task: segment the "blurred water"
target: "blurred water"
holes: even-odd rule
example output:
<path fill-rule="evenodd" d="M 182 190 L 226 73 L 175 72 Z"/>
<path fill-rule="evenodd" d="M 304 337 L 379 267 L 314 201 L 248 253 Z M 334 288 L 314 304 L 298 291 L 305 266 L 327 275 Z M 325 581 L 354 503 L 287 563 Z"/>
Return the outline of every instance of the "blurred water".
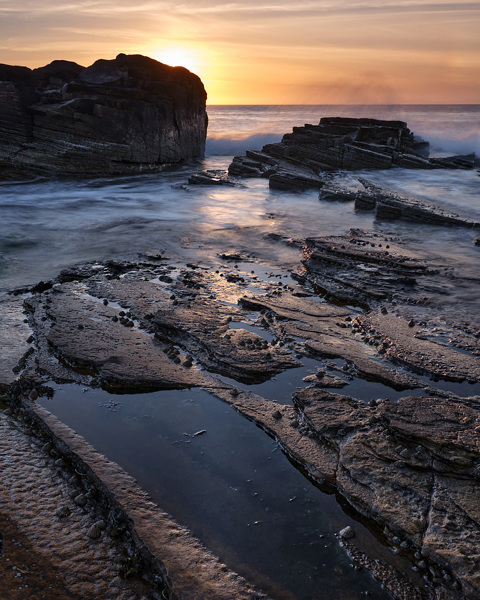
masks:
<path fill-rule="evenodd" d="M 123 178 L 87 180 L 59 180 L 0 184 L 0 290 L 34 283 L 40 279 L 51 278 L 62 268 L 85 261 L 135 257 L 138 252 L 165 251 L 173 256 L 214 260 L 216 252 L 231 249 L 251 248 L 277 262 L 297 260 L 298 256 L 264 239 L 267 233 L 278 233 L 292 237 L 344 233 L 351 227 L 362 228 L 372 226 L 372 215 L 356 214 L 351 205 L 320 203 L 315 192 L 298 194 L 270 191 L 264 180 L 246 180 L 244 188 L 185 188 L 189 174 L 203 168 L 226 169 L 233 154 L 253 145 L 259 146 L 306 122 L 317 123 L 322 116 L 343 115 L 406 119 L 411 128 L 421 134 L 447 140 L 450 145 L 478 144 L 480 125 L 480 106 L 449 107 L 255 106 L 209 106 L 209 135 L 206 158 L 202 161 L 168 169 L 157 174 Z M 429 172 L 396 170 L 367 174 L 372 180 L 411 192 L 478 216 L 480 201 L 480 180 L 476 172 L 441 171 Z"/>
<path fill-rule="evenodd" d="M 431 143 L 431 150 L 435 153 L 447 152 L 463 154 L 473 152 L 480 154 L 480 105 L 358 105 L 299 105 L 296 106 L 208 106 L 209 120 L 209 130 L 206 151 L 208 155 L 222 154 L 226 155 L 243 153 L 246 149 L 261 148 L 264 144 L 279 141 L 284 133 L 289 133 L 294 126 L 300 126 L 306 123 L 319 124 L 320 118 L 336 116 L 402 120 L 406 122 L 411 130 Z"/>
<path fill-rule="evenodd" d="M 343 232 L 346 220 L 353 226 L 361 227 L 371 223 L 371 216 L 355 215 L 353 206 L 320 207 L 316 193 L 287 194 L 270 191 L 266 180 L 247 180 L 243 188 L 192 186 L 185 190 L 179 186 L 186 183 L 189 174 L 203 168 L 227 168 L 229 159 L 208 158 L 200 164 L 184 166 L 170 172 L 123 179 L 84 181 L 48 181 L 25 184 L 4 184 L 0 186 L 0 289 L 10 289 L 55 276 L 60 269 L 76 263 L 113 258 L 135 258 L 139 252 L 165 252 L 172 257 L 214 261 L 217 253 L 237 249 L 255 250 L 259 254 L 265 253 L 281 264 L 292 252 L 264 238 L 269 233 L 283 233 L 295 237 L 322 233 L 327 230 Z"/>

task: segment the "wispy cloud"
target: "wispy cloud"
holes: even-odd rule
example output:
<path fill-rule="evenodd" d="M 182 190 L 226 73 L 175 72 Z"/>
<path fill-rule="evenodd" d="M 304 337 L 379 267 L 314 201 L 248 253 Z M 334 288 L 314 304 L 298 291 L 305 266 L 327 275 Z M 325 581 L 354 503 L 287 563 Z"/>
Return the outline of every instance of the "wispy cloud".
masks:
<path fill-rule="evenodd" d="M 335 2 L 328 1 L 280 2 L 257 2 L 253 0 L 230 2 L 205 1 L 179 3 L 153 0 L 137 3 L 120 3 L 115 0 L 80 0 L 76 2 L 65 3 L 58 0 L 49 0 L 42 2 L 35 0 L 24 0 L 20 5 L 10 0 L 0 0 L 0 14 L 32 17 L 52 14 L 89 15 L 123 15 L 142 14 L 185 15 L 196 15 L 205 14 L 218 16 L 225 14 L 232 16 L 245 14 L 250 17 L 260 15 L 325 15 L 377 12 L 391 13 L 398 12 L 451 12 L 480 11 L 480 2 L 424 2 L 412 0 L 394 1 L 357 0 L 351 1 L 342 0 Z"/>
<path fill-rule="evenodd" d="M 149 2 L 122 5 L 110 0 L 101 2 L 97 1 L 89 0 L 68 3 L 64 3 L 58 0 L 51 0 L 44 2 L 39 2 L 35 0 L 26 0 L 20 5 L 8 0 L 2 0 L 0 3 L 0 14 L 16 16 L 24 16 L 30 18 L 35 18 L 47 15 L 69 15 L 73 18 L 77 15 L 102 15 L 109 16 L 122 14 L 127 15 L 147 13 L 160 10 L 170 10 L 169 3 Z"/>
<path fill-rule="evenodd" d="M 250 16 L 265 15 L 271 17 L 277 15 L 336 15 L 358 13 L 370 13 L 427 12 L 451 12 L 480 11 L 480 2 L 424 2 L 412 0 L 385 2 L 364 0 L 350 1 L 341 0 L 337 2 L 322 1 L 290 2 L 276 2 L 264 3 L 247 0 L 240 2 L 230 2 L 220 3 L 214 2 L 192 3 L 185 3 L 177 4 L 173 10 L 181 14 L 191 13 L 200 14 L 228 15 L 245 14 Z"/>
<path fill-rule="evenodd" d="M 209 56 L 210 63 L 205 67 L 211 82 L 248 94 L 248 80 L 271 91 L 315 83 L 320 88 L 337 75 L 351 80 L 364 64 L 374 65 L 379 73 L 388 73 L 400 86 L 425 87 L 429 76 L 437 77 L 437 90 L 442 86 L 442 73 L 454 69 L 460 78 L 476 82 L 480 99 L 480 85 L 473 72 L 480 67 L 480 1 L 464 0 L 275 0 L 137 0 L 0 0 L 0 61 L 39 66 L 59 57 L 87 64 L 100 57 L 110 57 L 121 51 L 159 55 L 167 45 L 183 45 L 198 49 L 198 55 Z M 470 65 L 468 74 L 463 75 L 463 64 Z"/>

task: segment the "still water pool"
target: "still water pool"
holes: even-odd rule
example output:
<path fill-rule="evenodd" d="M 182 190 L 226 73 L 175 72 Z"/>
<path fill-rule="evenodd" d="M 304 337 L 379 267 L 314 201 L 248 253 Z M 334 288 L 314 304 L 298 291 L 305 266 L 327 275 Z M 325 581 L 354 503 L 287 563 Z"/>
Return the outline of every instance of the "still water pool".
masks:
<path fill-rule="evenodd" d="M 53 399 L 41 399 L 42 405 L 80 434 L 100 451 L 128 471 L 161 507 L 189 529 L 230 567 L 278 600 L 308 600 L 328 598 L 351 600 L 362 598 L 365 592 L 377 600 L 391 597 L 363 570 L 356 570 L 337 540 L 335 533 L 349 525 L 376 544 L 374 537 L 366 528 L 343 511 L 334 494 L 317 487 L 289 462 L 277 443 L 231 407 L 202 390 L 164 391 L 147 394 L 112 395 L 102 390 L 52 384 L 56 391 Z"/>

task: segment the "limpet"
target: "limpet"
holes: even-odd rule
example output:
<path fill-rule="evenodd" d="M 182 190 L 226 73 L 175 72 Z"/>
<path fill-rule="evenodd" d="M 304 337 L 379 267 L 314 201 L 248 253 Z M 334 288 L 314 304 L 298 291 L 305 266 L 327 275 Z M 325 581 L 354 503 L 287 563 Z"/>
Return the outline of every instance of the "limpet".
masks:
<path fill-rule="evenodd" d="M 87 500 L 85 496 L 86 495 L 80 494 L 74 498 L 74 502 L 79 506 L 82 507 L 86 505 L 87 504 Z"/>
<path fill-rule="evenodd" d="M 59 518 L 64 518 L 68 517 L 71 513 L 71 509 L 67 506 L 65 506 L 61 508 L 56 513 Z"/>
<path fill-rule="evenodd" d="M 101 534 L 101 530 L 99 526 L 95 523 L 89 528 L 87 532 L 87 536 L 92 539 L 96 539 L 100 538 Z"/>

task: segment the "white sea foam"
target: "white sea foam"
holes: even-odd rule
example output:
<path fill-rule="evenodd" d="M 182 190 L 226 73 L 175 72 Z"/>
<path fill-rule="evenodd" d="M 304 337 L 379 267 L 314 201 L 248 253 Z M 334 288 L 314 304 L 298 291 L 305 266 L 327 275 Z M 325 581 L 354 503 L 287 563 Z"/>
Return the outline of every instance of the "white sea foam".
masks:
<path fill-rule="evenodd" d="M 282 136 L 279 134 L 273 134 L 266 133 L 264 134 L 256 134 L 237 139 L 224 137 L 207 139 L 205 156 L 231 156 L 245 154 L 246 150 L 253 149 L 260 149 L 267 144 L 279 142 Z"/>
<path fill-rule="evenodd" d="M 450 155 L 455 154 L 469 154 L 473 152 L 478 156 L 480 156 L 480 133 L 474 133 L 463 138 L 444 138 L 433 135 L 428 138 L 432 155 L 446 154 Z"/>

